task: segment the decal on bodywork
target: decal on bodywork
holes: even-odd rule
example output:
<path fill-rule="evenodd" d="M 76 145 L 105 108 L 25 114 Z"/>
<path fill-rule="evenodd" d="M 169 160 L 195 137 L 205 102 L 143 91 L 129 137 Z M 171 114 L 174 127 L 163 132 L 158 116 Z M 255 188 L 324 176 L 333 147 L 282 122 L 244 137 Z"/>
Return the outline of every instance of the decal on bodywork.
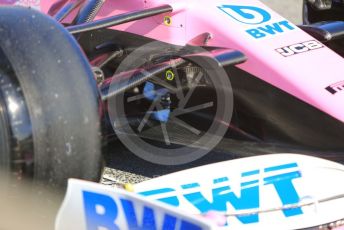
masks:
<path fill-rule="evenodd" d="M 341 82 L 338 82 L 327 87 L 326 88 L 327 91 L 334 95 L 340 92 L 344 91 L 344 81 L 339 81 Z"/>
<path fill-rule="evenodd" d="M 234 19 L 242 23 L 253 25 L 256 25 L 261 24 L 267 22 L 271 20 L 271 15 L 266 11 L 260 8 L 252 6 L 245 6 L 225 5 L 221 6 L 223 7 L 219 7 L 221 10 L 230 16 Z"/>
<path fill-rule="evenodd" d="M 303 53 L 318 49 L 323 48 L 325 47 L 319 42 L 315 40 L 310 40 L 312 41 L 308 41 L 287 46 L 276 49 L 276 53 L 277 52 L 283 56 L 285 57 L 289 57 L 294 55 Z"/>
<path fill-rule="evenodd" d="M 191 214 L 181 212 L 174 208 L 160 202 L 146 200 L 145 198 L 136 194 L 116 188 L 111 188 L 94 183 L 73 179 L 69 179 L 68 188 L 66 196 L 57 216 L 55 226 L 55 230 L 98 230 L 102 229 L 113 230 L 149 229 L 156 230 L 208 230 L 213 229 L 211 224 Z"/>
<path fill-rule="evenodd" d="M 234 209 L 238 211 L 254 209 L 258 209 L 267 201 L 261 200 L 262 195 L 267 190 L 275 189 L 274 190 L 283 205 L 291 205 L 300 202 L 300 197 L 293 183 L 293 181 L 302 177 L 297 163 L 290 163 L 266 168 L 262 170 L 258 169 L 241 173 L 240 195 L 236 194 L 233 189 L 235 186 L 229 177 L 215 178 L 210 187 L 203 187 L 196 181 L 192 183 L 180 185 L 181 193 L 174 188 L 163 188 L 142 192 L 139 194 L 161 201 L 179 207 L 186 203 L 192 205 L 201 213 L 206 213 L 212 210 L 223 212 L 228 212 L 229 203 Z M 259 213 L 246 216 L 237 216 L 238 220 L 244 224 L 251 224 L 259 222 Z M 294 209 L 281 210 L 286 218 L 303 214 L 302 208 L 292 208 Z M 209 194 L 209 191 L 212 196 L 209 200 L 205 194 Z"/>
<path fill-rule="evenodd" d="M 227 5 L 218 6 L 219 9 L 228 15 L 237 22 L 242 23 L 248 25 L 253 28 L 251 28 L 244 31 L 254 38 L 257 39 L 274 36 L 278 34 L 284 33 L 295 29 L 293 25 L 286 20 L 279 21 L 274 20 L 269 12 L 264 9 L 254 6 L 249 6 Z"/>
<path fill-rule="evenodd" d="M 135 201 L 129 199 L 121 198 L 117 202 L 111 196 L 94 192 L 83 191 L 83 197 L 87 227 L 88 230 L 93 230 L 101 228 L 112 229 L 121 229 L 122 226 L 116 224 L 116 219 L 118 219 L 120 212 L 123 212 L 126 220 L 126 224 L 129 229 L 166 229 L 191 230 L 202 230 L 202 227 L 188 221 L 166 213 L 160 217 L 161 222 L 156 218 L 157 214 L 155 210 L 148 205 L 141 207 L 135 203 Z M 142 216 L 138 214 L 140 212 Z"/>

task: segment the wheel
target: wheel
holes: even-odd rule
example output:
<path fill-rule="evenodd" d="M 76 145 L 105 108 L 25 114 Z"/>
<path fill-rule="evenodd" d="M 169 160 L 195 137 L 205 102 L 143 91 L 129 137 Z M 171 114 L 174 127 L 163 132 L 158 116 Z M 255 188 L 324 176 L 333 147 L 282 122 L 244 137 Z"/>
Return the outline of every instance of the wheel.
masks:
<path fill-rule="evenodd" d="M 77 43 L 63 27 L 50 18 L 34 10 L 17 7 L 0 7 L 0 14 L 0 152 L 0 169 L 2 175 L 11 174 L 5 178 L 10 179 L 11 183 L 19 183 L 23 179 L 33 182 L 40 182 L 49 187 L 64 187 L 69 177 L 98 181 L 100 175 L 101 165 L 99 126 L 99 120 L 97 112 L 97 97 L 96 84 L 90 67 Z"/>

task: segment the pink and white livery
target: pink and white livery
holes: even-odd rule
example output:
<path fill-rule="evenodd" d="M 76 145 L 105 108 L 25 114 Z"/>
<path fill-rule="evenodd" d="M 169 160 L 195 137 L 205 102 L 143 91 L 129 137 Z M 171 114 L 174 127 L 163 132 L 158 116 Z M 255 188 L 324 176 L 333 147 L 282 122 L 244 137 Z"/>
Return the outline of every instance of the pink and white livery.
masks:
<path fill-rule="evenodd" d="M 295 152 L 340 161 L 344 161 L 344 48 L 344 0 L 304 0 L 304 25 L 295 25 L 257 0 L 57 0 L 0 0 L 0 122 L 0 169 L 11 185 L 20 185 L 23 178 L 35 181 L 42 181 L 53 188 L 66 186 L 68 177 L 99 181 L 104 149 L 113 154 L 106 154 L 111 162 L 120 162 L 121 169 L 144 172 L 153 176 L 159 164 L 162 174 L 235 157 L 271 153 Z M 297 181 L 304 176 L 300 170 L 269 182 L 275 190 L 263 181 L 292 155 L 275 155 L 237 161 L 231 169 L 233 174 L 240 173 L 247 176 L 265 176 L 262 180 L 243 182 L 243 187 L 262 188 L 275 195 L 275 204 L 263 206 L 269 210 L 279 206 L 287 217 L 291 206 L 303 201 L 296 196 L 290 175 Z M 215 173 L 214 167 L 224 168 L 229 163 L 202 168 L 202 175 L 188 178 L 189 171 L 180 174 L 186 190 L 193 190 L 198 182 L 203 174 L 216 185 L 229 182 L 223 180 L 222 169 Z M 110 196 L 112 200 L 129 199 L 123 205 L 119 222 L 129 209 L 131 198 L 141 206 L 145 204 L 141 197 L 119 192 Z M 203 226 L 205 230 L 214 227 L 187 215 L 176 215 L 175 222 Z M 152 201 L 151 206 L 169 222 L 176 210 Z M 246 211 L 248 222 L 256 223 L 258 205 L 239 208 L 233 211 Z M 327 224 L 342 218 L 339 214 L 330 218 L 323 215 L 315 225 Z M 300 214 L 302 210 L 298 207 L 294 222 L 307 223 Z M 283 179 L 294 196 L 283 196 Z M 179 182 L 174 179 L 167 189 L 179 191 Z M 141 194 L 147 191 L 148 183 L 135 186 Z M 182 196 L 180 206 L 185 211 L 191 206 Z M 78 189 L 83 188 L 82 182 L 72 181 L 71 185 Z M 90 213 L 98 218 L 103 209 L 95 213 L 92 204 Z M 300 157 L 306 165 L 316 159 Z M 341 196 L 337 203 L 339 211 L 343 204 Z M 130 164 L 127 168 L 123 164 L 128 155 Z M 153 180 L 151 188 L 160 191 L 158 186 Z M 201 209 L 189 214 L 206 214 Z M 315 189 L 317 180 L 309 176 Z M 88 184 L 94 191 L 99 190 L 92 184 Z M 322 171 L 317 169 L 313 174 L 320 175 Z M 330 176 L 323 176 L 324 185 Z M 256 189 L 252 194 L 259 200 Z M 285 165 L 296 167 L 296 162 Z M 131 166 L 138 159 L 138 166 Z M 283 215 L 280 223 L 286 223 Z M 165 178 L 176 178 L 174 174 Z M 306 198 L 308 191 L 301 194 Z M 327 205 L 323 214 L 330 209 Z"/>
<path fill-rule="evenodd" d="M 344 148 L 342 139 L 344 116 L 342 105 L 344 98 L 344 80 L 342 72 L 343 59 L 340 55 L 340 42 L 341 22 L 297 26 L 270 9 L 260 1 L 251 0 L 181 1 L 176 0 L 166 1 L 161 0 L 99 1 L 86 1 L 93 10 L 89 18 L 82 14 L 87 12 L 85 7 L 80 11 L 71 8 L 78 8 L 82 1 L 61 1 L 55 2 L 42 0 L 40 9 L 60 19 L 73 34 L 79 34 L 77 23 L 102 20 L 112 17 L 127 15 L 133 12 L 147 11 L 170 6 L 170 11 L 138 20 L 131 20 L 107 25 L 108 30 L 86 30 L 85 35 L 80 35 L 79 42 L 88 55 L 92 54 L 94 46 L 107 42 L 109 37 L 112 43 L 123 44 L 122 40 L 127 40 L 125 46 L 136 47 L 152 41 L 157 41 L 180 47 L 195 46 L 212 49 L 230 49 L 240 51 L 248 60 L 240 64 L 225 66 L 233 91 L 235 116 L 227 127 L 235 135 L 250 141 L 260 141 L 276 145 L 285 144 L 324 152 L 322 156 L 329 156 L 328 152 L 341 152 Z M 66 7 L 64 12 L 69 9 L 70 13 L 61 18 L 61 8 Z"/>

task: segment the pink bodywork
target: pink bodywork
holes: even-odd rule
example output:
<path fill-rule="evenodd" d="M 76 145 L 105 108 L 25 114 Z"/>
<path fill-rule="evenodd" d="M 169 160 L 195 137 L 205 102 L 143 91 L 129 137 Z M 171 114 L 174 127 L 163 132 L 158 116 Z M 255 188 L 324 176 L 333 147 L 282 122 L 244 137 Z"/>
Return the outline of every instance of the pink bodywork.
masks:
<path fill-rule="evenodd" d="M 257 39 L 248 34 L 246 30 L 286 20 L 258 0 L 107 0 L 96 19 L 140 9 L 167 4 L 171 5 L 174 9 L 173 13 L 153 17 L 115 27 L 115 29 L 126 31 L 169 43 L 181 45 L 189 44 L 198 45 L 204 45 L 204 33 L 211 33 L 211 38 L 206 45 L 231 48 L 241 51 L 248 57 L 248 61 L 238 67 L 267 82 L 312 105 L 344 123 L 344 111 L 343 107 L 344 97 L 344 92 L 333 95 L 324 88 L 344 80 L 344 59 L 326 47 L 314 50 L 289 57 L 285 57 L 278 53 L 276 49 L 299 43 L 310 41 L 315 39 L 301 30 L 291 23 L 288 23 L 295 29 Z M 254 6 L 268 11 L 272 15 L 271 21 L 257 25 L 246 24 L 236 20 L 218 8 L 223 5 Z M 36 9 L 39 8 L 46 13 L 54 2 L 50 0 L 41 0 L 38 8 L 37 1 L 28 1 L 20 0 L 24 4 L 35 4 Z M 168 15 L 172 16 L 172 26 L 164 25 L 164 17 Z"/>

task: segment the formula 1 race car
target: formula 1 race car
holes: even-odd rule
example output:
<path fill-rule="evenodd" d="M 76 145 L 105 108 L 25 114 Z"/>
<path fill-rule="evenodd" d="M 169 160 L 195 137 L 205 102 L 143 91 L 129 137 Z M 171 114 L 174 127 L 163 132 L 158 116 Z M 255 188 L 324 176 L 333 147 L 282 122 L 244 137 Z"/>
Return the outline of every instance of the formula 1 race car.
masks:
<path fill-rule="evenodd" d="M 343 158 L 344 111 L 341 106 L 344 98 L 343 60 L 344 6 L 341 0 L 304 0 L 304 25 L 297 26 L 282 17 L 259 1 L 221 0 L 208 1 L 204 0 L 116 0 L 70 0 L 48 1 L 2 0 L 0 10 L 0 158 L 1 181 L 0 196 L 19 190 L 24 181 L 53 189 L 64 187 L 70 177 L 99 182 L 102 168 L 102 146 L 107 146 L 110 141 L 121 142 L 129 152 L 154 165 L 183 165 L 197 160 L 214 150 L 237 156 L 282 152 L 304 153 L 341 162 Z M 303 221 L 300 208 L 325 203 L 324 213 L 329 213 L 328 202 L 338 210 L 342 207 L 342 187 L 333 185 L 329 178 L 343 178 L 331 172 L 320 180 L 334 190 L 319 190 L 319 197 L 295 197 L 301 186 L 313 188 L 301 194 L 306 196 L 316 190 L 316 179 L 301 185 L 289 184 L 303 176 L 300 170 L 289 172 L 297 167 L 291 156 L 274 158 L 278 165 L 269 165 L 268 158 L 253 158 L 241 161 L 233 169 L 244 178 L 258 175 L 263 184 L 245 180 L 234 185 L 243 193 L 240 199 L 233 192 L 217 186 L 227 183 L 225 175 L 219 175 L 231 165 L 208 167 L 204 170 L 181 173 L 178 178 L 183 179 L 181 184 L 170 176 L 137 185 L 136 190 L 150 199 L 160 199 L 173 205 L 184 199 L 180 204 L 185 212 L 192 206 L 193 214 L 200 214 L 205 207 L 224 210 L 228 202 L 236 209 L 232 216 L 235 221 L 256 223 L 257 213 L 276 209 L 277 202 L 261 210 L 259 191 L 266 189 L 266 196 L 282 203 L 276 215 L 297 218 L 289 224 L 306 224 L 299 227 L 326 225 L 342 218 L 341 213 L 334 212 L 330 219 L 325 214 L 311 220 L 323 221 L 307 224 Z M 219 195 L 209 207 L 209 200 L 201 199 L 201 203 L 191 202 L 206 196 L 197 191 L 199 182 L 203 177 L 214 181 L 208 194 Z M 43 189 L 32 189 L 40 203 L 49 204 L 42 197 Z M 90 213 L 98 218 L 103 210 L 94 202 Z M 182 197 L 172 196 L 177 188 L 183 190 Z M 70 214 L 70 221 L 62 221 L 63 224 L 76 223 Z M 287 173 L 269 177 L 281 169 Z M 126 208 L 121 215 L 130 209 L 129 201 Z M 333 168 L 343 170 L 340 166 L 329 165 Z M 193 224 L 198 221 L 186 216 Z M 113 224 L 114 216 L 110 220 L 105 224 Z M 190 176 L 198 171 L 197 178 Z M 178 211 L 169 209 L 171 215 Z M 176 183 L 167 186 L 167 181 Z M 321 175 L 321 170 L 314 175 Z M 306 165 L 313 161 L 308 159 Z"/>
<path fill-rule="evenodd" d="M 340 43 L 344 30 L 343 21 L 315 23 L 319 21 L 334 19 L 314 15 L 319 11 L 319 2 L 330 3 L 340 10 L 344 9 L 339 1 L 304 1 L 306 25 L 297 26 L 282 17 L 257 0 L 247 1 L 165 0 L 93 0 L 25 1 L 8 0 L 0 2 L 4 5 L 25 5 L 31 8 L 8 6 L 0 7 L 0 53 L 1 57 L 0 80 L 0 168 L 18 181 L 24 178 L 31 178 L 54 186 L 65 185 L 68 177 L 92 180 L 98 180 L 102 166 L 101 144 L 115 138 L 123 143 L 127 149 L 144 160 L 160 165 L 180 165 L 195 161 L 219 146 L 226 152 L 237 153 L 307 152 L 321 157 L 339 161 L 343 160 L 344 111 L 342 107 L 344 96 L 344 79 L 341 72 L 344 65 L 342 47 Z"/>

